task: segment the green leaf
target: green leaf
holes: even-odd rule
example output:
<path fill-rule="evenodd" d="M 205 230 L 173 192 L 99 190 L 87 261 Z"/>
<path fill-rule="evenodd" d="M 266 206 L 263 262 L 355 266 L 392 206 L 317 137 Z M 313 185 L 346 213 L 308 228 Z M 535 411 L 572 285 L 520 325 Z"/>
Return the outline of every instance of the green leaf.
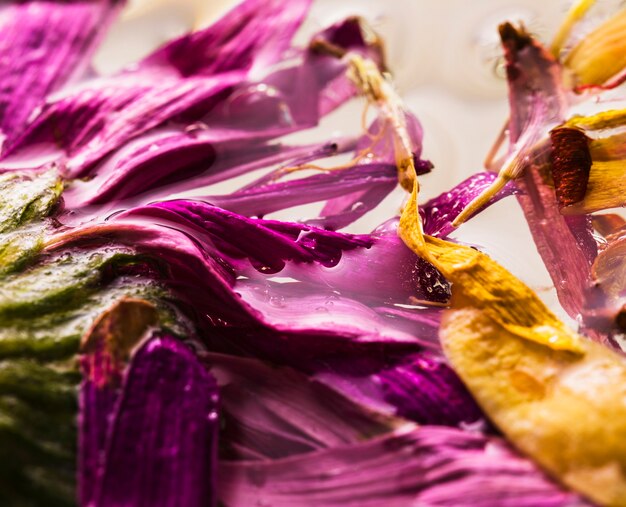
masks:
<path fill-rule="evenodd" d="M 0 233 L 11 231 L 28 222 L 48 216 L 58 201 L 64 187 L 55 170 L 38 174 L 28 173 L 7 173 L 0 176 L 0 195 L 4 196 L 0 203 Z"/>

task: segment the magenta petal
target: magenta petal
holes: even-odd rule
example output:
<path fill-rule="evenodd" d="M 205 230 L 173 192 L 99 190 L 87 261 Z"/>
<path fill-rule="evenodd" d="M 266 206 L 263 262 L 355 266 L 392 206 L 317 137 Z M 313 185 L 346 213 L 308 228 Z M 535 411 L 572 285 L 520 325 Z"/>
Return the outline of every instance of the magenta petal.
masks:
<path fill-rule="evenodd" d="M 398 415 L 423 424 L 449 425 L 454 426 L 475 423 L 482 419 L 482 412 L 454 371 L 442 360 L 426 354 L 415 354 L 404 359 L 397 364 L 384 369 L 374 376 L 374 382 L 379 385 L 385 400 L 396 408 Z"/>
<path fill-rule="evenodd" d="M 563 491 L 548 479 L 529 461 L 514 454 L 502 441 L 450 428 L 425 426 L 420 428 L 412 427 L 360 443 L 278 460 L 246 462 L 221 462 L 219 476 L 220 501 L 227 507 L 249 507 L 256 504 L 277 507 L 377 507 L 392 507 L 421 506 L 430 507 L 586 507 L 590 505 L 571 493 Z"/>
<path fill-rule="evenodd" d="M 88 506 L 93 501 L 103 454 L 105 449 L 107 437 L 110 425 L 110 420 L 119 397 L 119 389 L 108 385 L 99 386 L 93 379 L 85 379 L 81 385 L 79 398 L 80 402 L 79 427 L 79 454 L 78 458 L 79 468 L 79 506 Z"/>
<path fill-rule="evenodd" d="M 216 383 L 188 347 L 175 338 L 165 336 L 151 339 L 136 353 L 132 361 L 115 411 L 112 415 L 104 457 L 100 465 L 99 482 L 95 489 L 95 504 L 101 507 L 134 507 L 145 504 L 154 507 L 172 507 L 184 505 L 189 507 L 214 506 L 216 501 L 216 470 L 218 415 L 218 392 Z"/>
<path fill-rule="evenodd" d="M 497 174 L 489 172 L 481 172 L 471 176 L 448 191 L 428 201 L 420 207 L 420 213 L 422 217 L 424 230 L 429 235 L 445 237 L 455 229 L 451 224 L 472 200 L 477 197 L 495 181 Z M 508 184 L 484 206 L 488 207 L 499 200 L 516 192 L 515 186 Z"/>
<path fill-rule="evenodd" d="M 547 123 L 561 123 L 565 118 L 568 105 L 568 98 L 563 83 L 561 67 L 549 51 L 527 33 L 523 27 L 515 28 L 509 23 L 505 23 L 500 28 L 500 35 L 506 58 L 506 67 L 509 90 L 509 100 L 511 105 L 510 130 L 509 136 L 514 143 L 522 134 L 524 129 L 533 113 L 532 109 L 540 102 L 544 110 L 544 115 Z"/>
<path fill-rule="evenodd" d="M 141 66 L 165 66 L 174 68 L 183 76 L 202 74 L 208 75 L 242 69 L 249 69 L 255 65 L 260 69 L 265 69 L 280 60 L 285 50 L 290 47 L 293 36 L 305 17 L 311 4 L 311 0 L 300 0 L 290 1 L 288 5 L 281 0 L 245 0 L 206 29 L 180 37 L 162 47 L 142 61 Z"/>
<path fill-rule="evenodd" d="M 73 79 L 80 78 L 85 71 L 92 53 L 123 2 L 115 0 L 77 0 L 71 2 L 53 1 L 14 2 L 1 8 L 0 15 L 0 30 L 2 34 L 0 80 L 2 87 L 0 94 L 0 130 L 4 136 L 5 146 L 10 144 L 23 130 L 31 116 L 46 96 Z"/>
<path fill-rule="evenodd" d="M 287 4 L 276 0 L 246 0 L 215 24 L 197 33 L 176 39 L 132 67 L 115 76 L 96 79 L 83 84 L 69 95 L 49 102 L 42 108 L 42 112 L 9 150 L 8 154 L 19 157 L 30 150 L 40 150 L 39 155 L 57 158 L 63 153 L 69 155 L 69 176 L 84 176 L 87 170 L 104 156 L 130 139 L 184 113 L 193 120 L 199 119 L 215 108 L 235 87 L 248 78 L 254 64 L 265 67 L 274 63 L 290 45 L 292 36 L 308 10 L 309 0 L 300 0 Z M 61 140 L 57 134 L 60 130 L 65 134 Z"/>
<path fill-rule="evenodd" d="M 292 369 L 263 363 L 255 359 L 208 353 L 203 357 L 210 372 L 217 380 L 219 386 L 223 419 L 223 430 L 220 436 L 222 457 L 256 459 L 278 458 L 360 441 L 389 431 L 399 421 L 372 412 L 347 399 L 318 381 Z"/>
<path fill-rule="evenodd" d="M 395 187 L 397 178 L 395 166 L 387 164 L 364 164 L 340 170 L 336 170 L 295 180 L 271 184 L 233 193 L 225 196 L 207 196 L 205 199 L 223 208 L 245 215 L 251 215 L 262 216 L 283 209 L 308 203 L 322 201 L 351 192 L 368 190 L 372 187 L 383 186 L 387 194 Z"/>
<path fill-rule="evenodd" d="M 79 239 L 92 243 L 114 241 L 134 248 L 152 259 L 160 278 L 171 290 L 185 313 L 203 330 L 202 337 L 213 350 L 228 353 L 257 355 L 261 358 L 310 369 L 315 361 L 347 354 L 369 357 L 391 350 L 418 350 L 424 342 L 432 344 L 433 324 L 396 317 L 387 311 L 395 304 L 418 304 L 411 299 L 447 301 L 449 288 L 443 279 L 405 247 L 393 230 L 372 235 L 353 235 L 323 230 L 301 224 L 249 218 L 197 201 L 178 200 L 151 204 L 116 215 L 103 223 L 72 231 L 65 238 L 66 244 Z M 273 280 L 275 276 L 287 278 L 288 282 Z M 418 307 L 413 313 L 422 313 Z"/>
<path fill-rule="evenodd" d="M 346 227 L 362 217 L 381 203 L 397 186 L 397 182 L 382 182 L 372 184 L 367 190 L 354 192 L 345 196 L 345 198 L 338 198 L 334 200 L 329 200 L 327 204 L 331 204 L 331 206 L 325 206 L 320 217 L 307 220 L 307 224 L 332 230 L 338 230 Z"/>

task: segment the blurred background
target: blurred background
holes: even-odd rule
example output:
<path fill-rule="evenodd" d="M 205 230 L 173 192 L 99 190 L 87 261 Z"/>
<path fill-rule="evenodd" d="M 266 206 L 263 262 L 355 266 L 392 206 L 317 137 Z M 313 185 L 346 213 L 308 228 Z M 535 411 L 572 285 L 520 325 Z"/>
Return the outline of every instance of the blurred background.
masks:
<path fill-rule="evenodd" d="M 483 169 L 483 160 L 508 115 L 507 92 L 497 26 L 504 21 L 521 22 L 542 41 L 549 41 L 572 0 L 397 0 L 315 0 L 310 17 L 300 31 L 298 38 L 304 45 L 312 33 L 347 16 L 356 15 L 364 17 L 385 40 L 389 65 L 395 81 L 409 108 L 418 116 L 424 127 L 424 157 L 434 162 L 435 171 L 422 179 L 422 200 L 445 191 L 471 174 Z M 114 72 L 140 58 L 167 40 L 191 30 L 205 26 L 234 4 L 235 0 L 131 0 L 124 14 L 110 32 L 95 60 L 96 72 L 105 73 Z M 457 239 L 480 246 L 536 290 L 551 307 L 558 311 L 552 284 L 536 251 L 526 224 L 515 199 L 511 198 L 502 201 L 462 227 L 456 234 Z M 355 125 L 359 126 L 363 104 L 354 101 L 328 118 L 320 128 L 326 136 L 354 130 Z M 366 232 L 399 211 L 404 195 L 399 188 L 378 210 L 356 225 L 355 232 Z M 290 212 L 277 218 L 299 218 Z M 297 136 L 310 139 L 311 133 L 304 133 Z M 615 8 L 613 0 L 606 8 Z"/>

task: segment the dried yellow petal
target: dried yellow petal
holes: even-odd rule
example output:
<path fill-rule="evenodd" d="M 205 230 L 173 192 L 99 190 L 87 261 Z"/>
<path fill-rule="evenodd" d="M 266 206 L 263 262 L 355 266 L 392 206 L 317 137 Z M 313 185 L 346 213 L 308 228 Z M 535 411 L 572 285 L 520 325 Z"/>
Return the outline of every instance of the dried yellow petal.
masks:
<path fill-rule="evenodd" d="M 435 266 L 453 285 L 455 297 L 452 303 L 455 308 L 470 307 L 480 309 L 512 333 L 522 338 L 536 342 L 555 350 L 566 350 L 576 353 L 582 353 L 580 337 L 565 326 L 543 303 L 533 291 L 487 255 L 475 249 L 424 235 L 418 218 L 416 197 L 418 188 L 416 186 L 402 214 L 399 225 L 399 234 L 408 247 Z"/>
<path fill-rule="evenodd" d="M 565 122 L 564 126 L 569 127 L 577 127 L 582 128 L 588 131 L 594 131 L 624 126 L 626 123 L 626 109 L 622 109 L 618 110 L 608 110 L 589 116 L 574 116 Z"/>
<path fill-rule="evenodd" d="M 622 207 L 626 205 L 626 160 L 615 160 L 613 161 L 600 161 L 592 163 L 587 186 L 587 191 L 583 200 L 571 206 L 563 208 L 562 212 L 565 214 L 585 214 L 601 210 L 618 207 Z"/>
<path fill-rule="evenodd" d="M 532 290 L 487 255 L 470 247 L 455 244 L 435 238 L 428 237 L 426 243 L 431 256 L 435 258 L 435 265 L 453 284 L 455 296 L 452 305 L 455 309 L 468 307 L 479 309 L 514 335 L 543 345 L 555 350 L 565 350 L 576 353 L 583 353 L 580 336 L 562 323 L 545 305 Z"/>
<path fill-rule="evenodd" d="M 626 8 L 622 10 L 595 29 L 573 48 L 566 58 L 563 64 L 574 72 L 579 85 L 602 85 L 626 68 Z"/>
<path fill-rule="evenodd" d="M 589 10 L 596 2 L 596 0 L 579 0 L 572 5 L 572 6 L 558 29 L 551 45 L 551 53 L 558 58 L 565 43 L 569 37 L 572 29 L 586 14 Z"/>
<path fill-rule="evenodd" d="M 381 93 L 381 83 L 357 65 L 353 78 L 370 102 L 375 103 L 396 133 L 396 161 L 403 184 L 411 193 L 400 218 L 398 233 L 409 248 L 439 269 L 452 284 L 451 310 L 446 310 L 440 333 L 444 349 L 452 365 L 489 416 L 517 447 L 570 487 L 609 507 L 626 507 L 626 361 L 615 353 L 583 338 L 559 321 L 529 288 L 492 259 L 475 249 L 428 236 L 423 233 L 418 207 L 419 186 L 412 161 L 404 151 L 402 125 L 393 121 L 394 111 L 401 110 L 396 96 Z M 517 177 L 519 154 L 501 174 L 504 180 Z"/>
<path fill-rule="evenodd" d="M 446 355 L 485 412 L 515 446 L 568 486 L 602 505 L 613 507 L 626 507 L 626 363 L 620 355 L 598 344 L 585 340 L 579 342 L 585 354 L 573 354 L 569 351 L 549 349 L 512 333 L 484 309 L 464 307 L 447 311 L 443 319 L 440 335 Z"/>

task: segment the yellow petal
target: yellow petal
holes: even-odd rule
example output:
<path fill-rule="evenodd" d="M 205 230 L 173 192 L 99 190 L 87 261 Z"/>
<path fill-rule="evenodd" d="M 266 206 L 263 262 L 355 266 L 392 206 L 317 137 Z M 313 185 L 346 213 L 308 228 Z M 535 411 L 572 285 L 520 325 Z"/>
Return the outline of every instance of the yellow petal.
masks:
<path fill-rule="evenodd" d="M 616 353 L 591 341 L 579 341 L 585 353 L 579 356 L 563 350 L 551 350 L 516 335 L 482 309 L 468 307 L 446 311 L 439 333 L 446 356 L 483 409 L 514 445 L 565 484 L 600 504 L 611 507 L 626 507 L 626 361 Z"/>
<path fill-rule="evenodd" d="M 573 205 L 563 208 L 562 213 L 567 214 L 585 214 L 601 210 L 626 206 L 626 160 L 614 160 L 612 161 L 601 161 L 593 162 L 591 168 L 588 181 L 586 194 L 583 200 Z"/>
<path fill-rule="evenodd" d="M 578 85 L 601 85 L 622 71 L 626 66 L 626 9 L 623 9 L 589 34 L 579 43 L 575 46 L 565 59 L 564 65 L 572 70 L 576 76 Z"/>
<path fill-rule="evenodd" d="M 564 125 L 568 127 L 576 128 L 574 127 L 582 128 L 588 131 L 595 131 L 623 126 L 626 124 L 626 109 L 621 109 L 619 110 L 611 110 L 603 111 L 594 115 L 588 116 L 575 116 L 566 121 Z"/>
<path fill-rule="evenodd" d="M 586 14 L 589 10 L 596 2 L 596 0 L 578 0 L 571 7 L 556 33 L 550 48 L 553 55 L 558 58 L 565 43 L 569 37 L 572 29 Z"/>
<path fill-rule="evenodd" d="M 453 308 L 470 308 L 478 309 L 511 333 L 519 337 L 542 345 L 554 350 L 566 350 L 573 353 L 583 353 L 581 338 L 561 322 L 545 305 L 532 290 L 487 255 L 473 248 L 448 242 L 437 238 L 426 237 L 426 247 L 436 266 L 453 285 L 453 298 L 451 303 Z"/>

